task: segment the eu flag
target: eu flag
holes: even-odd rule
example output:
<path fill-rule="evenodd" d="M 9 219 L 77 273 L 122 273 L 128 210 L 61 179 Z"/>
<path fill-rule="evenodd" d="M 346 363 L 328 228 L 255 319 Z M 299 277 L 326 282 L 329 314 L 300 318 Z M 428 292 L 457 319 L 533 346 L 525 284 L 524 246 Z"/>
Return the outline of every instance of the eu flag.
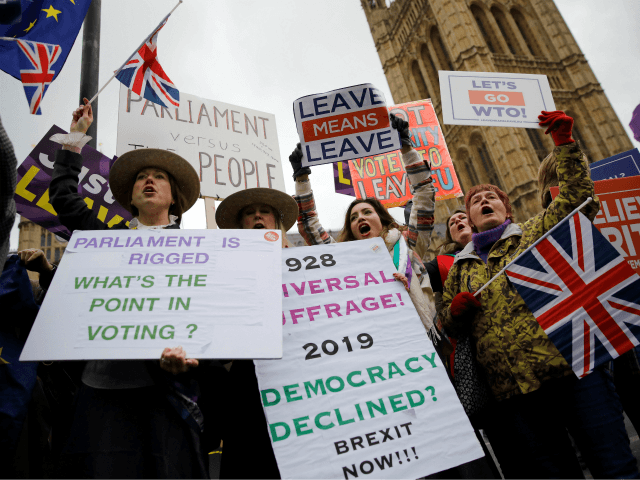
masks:
<path fill-rule="evenodd" d="M 14 20 L 8 24 L 0 24 L 0 37 L 20 39 L 60 46 L 61 51 L 56 63 L 54 78 L 60 73 L 74 43 L 92 0 L 19 0 L 22 14 L 13 16 Z M 0 69 L 18 79 L 21 79 L 20 52 L 17 42 L 13 41 L 0 40 Z"/>

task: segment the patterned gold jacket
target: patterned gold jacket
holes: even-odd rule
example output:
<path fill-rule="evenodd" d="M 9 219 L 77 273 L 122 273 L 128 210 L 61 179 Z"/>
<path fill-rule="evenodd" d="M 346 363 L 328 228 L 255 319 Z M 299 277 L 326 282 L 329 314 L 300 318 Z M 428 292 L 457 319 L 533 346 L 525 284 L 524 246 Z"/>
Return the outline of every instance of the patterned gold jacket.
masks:
<path fill-rule="evenodd" d="M 450 311 L 451 300 L 460 292 L 474 292 L 484 285 L 508 263 L 522 253 L 545 233 L 590 196 L 595 198 L 582 211 L 590 220 L 594 219 L 599 209 L 599 201 L 594 193 L 594 186 L 578 145 L 574 143 L 555 147 L 560 192 L 546 210 L 522 224 L 510 224 L 491 249 L 486 264 L 477 255 L 472 241 L 456 257 L 444 287 L 443 304 L 439 319 L 448 334 L 454 338 L 471 334 L 476 341 L 478 362 L 483 367 L 494 395 L 500 401 L 517 394 L 525 394 L 536 390 L 547 380 L 572 374 L 571 368 L 541 328 L 519 294 L 503 274 L 481 293 L 481 308 L 474 318 L 453 318 Z"/>

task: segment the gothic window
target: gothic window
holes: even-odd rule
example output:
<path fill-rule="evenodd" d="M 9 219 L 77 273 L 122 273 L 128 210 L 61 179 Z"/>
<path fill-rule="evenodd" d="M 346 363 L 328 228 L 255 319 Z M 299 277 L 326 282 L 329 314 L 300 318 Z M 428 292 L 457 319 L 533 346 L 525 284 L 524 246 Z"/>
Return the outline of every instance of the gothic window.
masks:
<path fill-rule="evenodd" d="M 500 31 L 510 51 L 514 55 L 521 55 L 525 52 L 520 51 L 519 45 L 511 29 L 503 12 L 499 8 L 494 6 L 491 10 Z"/>
<path fill-rule="evenodd" d="M 529 138 L 539 160 L 542 161 L 548 154 L 540 137 L 540 132 L 536 129 L 525 129 L 527 134 L 528 134 Z"/>
<path fill-rule="evenodd" d="M 427 45 L 423 43 L 421 50 L 421 55 L 424 66 L 427 68 L 429 77 L 432 85 L 435 89 L 434 93 L 436 98 L 440 98 L 439 79 L 437 69 L 434 63 L 430 53 Z"/>
<path fill-rule="evenodd" d="M 532 31 L 529 27 L 529 25 L 523 14 L 519 10 L 515 8 L 511 10 L 511 14 L 527 46 L 529 50 L 533 56 L 543 57 L 544 55 L 537 41 L 536 35 Z"/>
<path fill-rule="evenodd" d="M 48 233 L 47 238 L 47 246 L 50 247 L 51 245 L 52 238 L 52 234 L 50 233 Z"/>
<path fill-rule="evenodd" d="M 463 192 L 467 192 L 471 187 L 480 183 L 477 175 L 473 166 L 473 161 L 470 157 L 468 150 L 465 148 L 460 148 L 457 153 L 455 164 L 457 165 L 456 172 L 460 182 Z"/>
<path fill-rule="evenodd" d="M 51 261 L 51 250 L 50 248 L 46 250 L 46 259 L 49 261 Z"/>
<path fill-rule="evenodd" d="M 39 246 L 44 247 L 45 245 L 45 240 L 46 236 L 43 232 L 41 235 L 41 245 Z"/>
<path fill-rule="evenodd" d="M 55 254 L 54 261 L 57 262 L 60 260 L 60 248 L 56 248 L 55 250 Z"/>
<path fill-rule="evenodd" d="M 431 31 L 430 39 L 437 58 L 437 62 L 441 70 L 446 70 L 453 71 L 454 69 L 453 65 L 448 54 L 438 30 L 437 27 L 433 27 Z"/>
<path fill-rule="evenodd" d="M 484 141 L 478 134 L 472 138 L 471 144 L 475 150 L 477 157 L 474 162 L 473 166 L 476 171 L 484 171 L 484 175 L 486 182 L 495 185 L 504 190 L 493 161 Z"/>
<path fill-rule="evenodd" d="M 420 99 L 425 99 L 430 98 L 427 86 L 424 78 L 423 77 L 417 60 L 414 60 L 412 64 L 412 72 L 415 83 L 418 89 L 418 92 Z"/>
<path fill-rule="evenodd" d="M 473 15 L 475 19 L 479 29 L 491 53 L 502 53 L 499 44 L 496 40 L 483 9 L 477 5 L 473 4 L 470 8 Z"/>

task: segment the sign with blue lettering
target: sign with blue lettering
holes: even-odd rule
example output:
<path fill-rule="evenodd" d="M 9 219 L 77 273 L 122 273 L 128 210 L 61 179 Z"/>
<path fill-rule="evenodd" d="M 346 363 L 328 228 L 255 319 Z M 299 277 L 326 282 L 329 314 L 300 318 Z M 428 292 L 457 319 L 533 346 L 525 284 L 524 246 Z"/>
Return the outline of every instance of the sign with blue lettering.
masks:
<path fill-rule="evenodd" d="M 402 148 L 399 136 L 390 125 L 384 94 L 370 84 L 361 84 L 324 93 L 311 95 L 297 99 L 294 103 L 294 114 L 304 156 L 302 166 L 310 166 L 347 160 L 389 152 Z"/>
<path fill-rule="evenodd" d="M 538 75 L 507 73 L 479 72 L 439 71 L 443 118 L 443 124 L 514 127 L 523 128 L 538 128 L 538 116 L 541 111 L 555 111 L 555 105 L 546 75 Z"/>
<path fill-rule="evenodd" d="M 610 179 L 631 177 L 640 175 L 640 152 L 636 148 L 629 151 L 623 152 L 612 156 L 594 163 L 590 165 L 591 173 L 591 177 L 594 181 Z"/>

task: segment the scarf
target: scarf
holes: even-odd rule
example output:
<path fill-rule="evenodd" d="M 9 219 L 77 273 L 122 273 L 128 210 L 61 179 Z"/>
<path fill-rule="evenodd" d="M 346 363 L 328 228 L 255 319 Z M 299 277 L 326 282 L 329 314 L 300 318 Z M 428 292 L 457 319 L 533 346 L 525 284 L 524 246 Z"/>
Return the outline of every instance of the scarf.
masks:
<path fill-rule="evenodd" d="M 486 265 L 488 256 L 491 249 L 495 242 L 500 239 L 507 226 L 511 223 L 511 219 L 507 219 L 503 224 L 486 231 L 479 233 L 472 233 L 472 239 L 475 251 Z"/>

